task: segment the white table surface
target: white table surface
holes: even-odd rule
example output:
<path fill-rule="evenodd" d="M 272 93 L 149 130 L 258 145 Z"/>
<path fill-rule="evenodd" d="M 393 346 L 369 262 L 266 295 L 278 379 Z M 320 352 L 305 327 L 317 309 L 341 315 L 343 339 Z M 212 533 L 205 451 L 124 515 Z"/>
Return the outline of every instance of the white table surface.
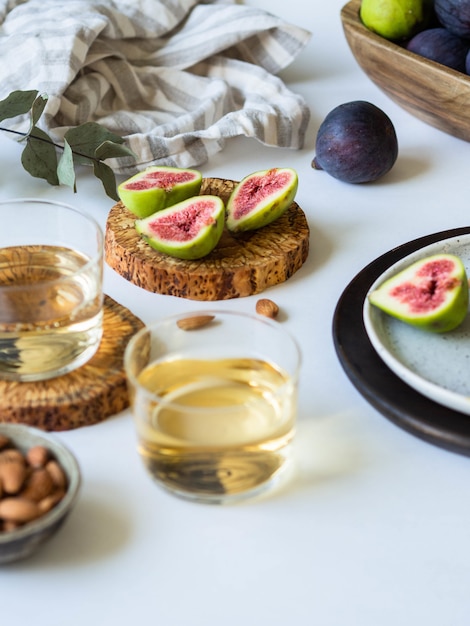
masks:
<path fill-rule="evenodd" d="M 304 362 L 300 384 L 299 422 L 292 479 L 283 489 L 259 501 L 224 507 L 187 503 L 165 493 L 148 478 L 136 454 L 132 419 L 128 410 L 97 425 L 57 434 L 77 456 L 84 476 L 79 502 L 61 532 L 32 559 L 0 569 L 0 623 L 62 626 L 152 624 L 167 626 L 247 626 L 270 625 L 367 626 L 468 626 L 470 615 L 470 536 L 469 459 L 428 444 L 398 428 L 369 405 L 349 382 L 335 354 L 331 330 L 334 308 L 344 288 L 358 271 L 379 255 L 415 237 L 469 224 L 469 145 L 421 122 L 389 100 L 364 74 L 349 51 L 340 23 L 341 0 L 302 0 L 250 0 L 255 4 L 313 32 L 309 45 L 282 76 L 291 89 L 306 97 L 312 116 L 303 151 L 272 149 L 245 138 L 230 141 L 224 151 L 200 168 L 204 175 L 238 179 L 253 171 L 274 166 L 292 166 L 300 173 L 297 200 L 307 215 L 311 229 L 311 247 L 308 261 L 288 282 L 264 292 L 282 308 L 284 325 L 302 342 Z M 369 100 L 384 110 L 394 122 L 400 145 L 399 158 L 390 175 L 373 185 L 352 187 L 311 168 L 316 132 L 327 113 L 336 105 L 356 99 Z M 100 182 L 85 170 L 79 173 L 77 194 L 32 178 L 20 167 L 20 146 L 0 135 L 0 199 L 29 195 L 65 201 L 92 212 L 103 226 L 112 203 L 101 190 Z M 146 293 L 106 267 L 104 291 L 146 322 L 170 313 L 208 308 L 214 304 Z M 257 296 L 218 303 L 223 308 L 253 312 Z"/>

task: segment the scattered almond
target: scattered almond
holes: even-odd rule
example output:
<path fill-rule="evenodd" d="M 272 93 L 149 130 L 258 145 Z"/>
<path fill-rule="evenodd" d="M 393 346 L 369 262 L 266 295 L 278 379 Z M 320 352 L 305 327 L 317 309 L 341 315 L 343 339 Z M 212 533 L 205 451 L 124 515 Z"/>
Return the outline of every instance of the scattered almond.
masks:
<path fill-rule="evenodd" d="M 9 438 L 3 435 L 0 435 L 0 450 L 1 450 L 7 446 L 8 446 L 10 442 Z"/>
<path fill-rule="evenodd" d="M 198 315 L 180 319 L 177 322 L 178 327 L 184 330 L 195 330 L 207 325 L 214 319 L 215 315 Z"/>
<path fill-rule="evenodd" d="M 262 298 L 257 301 L 256 306 L 256 312 L 259 314 L 273 319 L 276 318 L 279 312 L 279 308 L 277 304 L 271 300 L 266 298 Z"/>

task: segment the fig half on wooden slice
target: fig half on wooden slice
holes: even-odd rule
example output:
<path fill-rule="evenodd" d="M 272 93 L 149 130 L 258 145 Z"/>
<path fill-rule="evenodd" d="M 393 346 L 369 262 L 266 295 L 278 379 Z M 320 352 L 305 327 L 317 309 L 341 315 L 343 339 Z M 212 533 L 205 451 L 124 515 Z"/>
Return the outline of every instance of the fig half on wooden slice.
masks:
<path fill-rule="evenodd" d="M 462 323 L 468 313 L 469 295 L 468 281 L 465 268 L 460 258 L 451 254 L 436 254 L 415 262 L 383 283 L 369 294 L 369 302 L 389 314 L 407 323 L 425 330 L 440 333 L 455 329 Z"/>
<path fill-rule="evenodd" d="M 148 243 L 152 247 L 158 251 L 180 259 L 193 260 L 207 256 L 215 247 L 219 241 L 224 228 L 225 216 L 225 206 L 220 197 L 211 195 L 201 195 L 183 201 L 168 208 L 159 211 L 148 217 L 135 222 L 136 230 Z"/>
<path fill-rule="evenodd" d="M 293 202 L 298 188 L 298 177 L 296 171 L 290 168 L 273 168 L 253 173 L 246 177 L 236 185 L 228 200 L 226 210 L 226 223 L 228 230 L 234 233 L 257 229 L 266 226 L 281 216 Z"/>
<path fill-rule="evenodd" d="M 131 177 L 119 185 L 117 190 L 120 200 L 137 218 L 145 218 L 158 211 L 173 205 L 198 194 L 202 184 L 202 175 L 198 170 L 176 168 L 163 166 L 153 166 Z"/>

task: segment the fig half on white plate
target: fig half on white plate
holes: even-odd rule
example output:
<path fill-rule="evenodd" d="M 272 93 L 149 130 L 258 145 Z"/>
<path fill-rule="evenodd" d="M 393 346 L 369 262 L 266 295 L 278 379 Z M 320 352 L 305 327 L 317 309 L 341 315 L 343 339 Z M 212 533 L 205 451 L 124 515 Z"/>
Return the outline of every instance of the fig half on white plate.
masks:
<path fill-rule="evenodd" d="M 426 257 L 413 263 L 381 284 L 368 295 L 369 302 L 386 313 L 404 322 L 428 331 L 439 333 L 448 332 L 458 327 L 468 314 L 469 292 L 468 280 L 464 264 L 457 255 L 441 253 Z"/>

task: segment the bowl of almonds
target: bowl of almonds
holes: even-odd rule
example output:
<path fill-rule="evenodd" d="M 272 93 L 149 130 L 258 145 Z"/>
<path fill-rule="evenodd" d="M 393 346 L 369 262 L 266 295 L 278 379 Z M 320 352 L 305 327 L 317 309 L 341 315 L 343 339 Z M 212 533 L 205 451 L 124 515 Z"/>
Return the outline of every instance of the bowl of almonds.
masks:
<path fill-rule="evenodd" d="M 0 565 L 28 557 L 38 550 L 60 527 L 75 504 L 81 483 L 80 469 L 74 456 L 65 446 L 52 435 L 35 428 L 19 424 L 0 424 Z"/>

